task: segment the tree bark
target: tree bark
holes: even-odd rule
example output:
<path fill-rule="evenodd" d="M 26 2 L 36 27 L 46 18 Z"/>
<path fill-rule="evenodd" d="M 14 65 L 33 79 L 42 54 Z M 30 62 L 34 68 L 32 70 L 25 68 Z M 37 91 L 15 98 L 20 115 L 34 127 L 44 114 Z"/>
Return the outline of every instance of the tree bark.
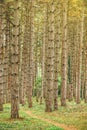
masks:
<path fill-rule="evenodd" d="M 68 0 L 66 0 L 65 2 L 64 0 L 63 6 L 64 10 L 63 11 L 63 28 L 62 32 L 63 30 L 62 39 L 62 79 L 61 94 L 61 104 L 62 106 L 66 106 L 66 95 L 67 81 L 67 18 L 68 4 Z"/>
<path fill-rule="evenodd" d="M 18 78 L 19 74 L 19 16 L 20 18 L 19 13 L 19 1 L 17 0 L 14 2 L 13 3 L 13 18 L 12 22 L 14 26 L 11 28 L 13 29 L 12 33 L 12 37 L 11 50 L 11 75 L 12 79 L 11 90 L 11 118 L 19 118 L 19 76 Z"/>
<path fill-rule="evenodd" d="M 49 32 L 48 40 L 47 51 L 47 55 L 46 59 L 47 57 L 46 61 L 47 59 L 46 64 L 46 88 L 47 86 L 46 90 L 47 88 L 46 92 L 47 90 L 46 94 L 46 112 L 52 112 L 53 108 L 52 110 L 53 102 L 53 71 L 54 73 L 53 68 L 54 54 L 54 0 L 52 0 L 49 7 L 48 19 L 49 23 L 48 34 Z"/>

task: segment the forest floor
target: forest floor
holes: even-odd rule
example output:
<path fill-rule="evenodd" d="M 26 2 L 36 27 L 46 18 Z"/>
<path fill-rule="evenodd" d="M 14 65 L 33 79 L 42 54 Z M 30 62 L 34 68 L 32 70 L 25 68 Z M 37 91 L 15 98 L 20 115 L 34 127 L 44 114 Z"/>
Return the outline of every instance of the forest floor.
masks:
<path fill-rule="evenodd" d="M 44 112 L 45 108 L 45 105 L 44 104 L 40 105 L 38 104 L 40 103 L 36 103 L 35 99 L 34 101 L 34 105 L 33 108 L 29 109 L 26 108 L 28 107 L 23 108 L 25 112 L 26 113 L 31 117 L 38 119 L 41 119 L 39 120 L 44 121 L 51 124 L 55 126 L 58 126 L 64 129 L 65 130 L 87 130 L 87 104 L 85 104 L 83 100 L 81 103 L 82 104 L 77 104 L 74 102 L 67 102 L 67 106 L 64 108 L 63 106 L 62 108 L 59 102 L 59 110 L 57 111 L 53 111 L 52 113 L 48 113 Z"/>
<path fill-rule="evenodd" d="M 0 130 L 87 130 L 87 104 L 85 104 L 84 102 L 80 102 L 82 103 L 77 105 L 75 102 L 68 102 L 66 107 L 65 108 L 60 106 L 60 102 L 59 105 L 59 110 L 57 111 L 53 111 L 52 113 L 48 113 L 43 110 L 45 110 L 45 106 L 44 103 L 41 105 L 35 101 L 35 98 L 33 101 L 33 108 L 27 108 L 28 104 L 27 104 L 24 106 L 20 105 L 20 119 L 16 120 L 10 119 L 10 105 L 8 104 L 4 105 L 4 111 L 2 112 L 0 112 Z"/>
<path fill-rule="evenodd" d="M 40 120 L 48 123 L 54 125 L 54 126 L 63 128 L 65 130 L 78 130 L 76 128 L 72 126 L 68 126 L 64 124 L 61 124 L 57 122 L 44 118 L 40 117 L 42 116 L 37 116 L 33 114 L 32 113 L 32 112 L 28 110 L 28 111 L 25 112 L 31 117 L 38 119 L 40 119 Z"/>
<path fill-rule="evenodd" d="M 32 116 L 30 116 L 27 114 L 26 113 L 25 108 L 20 105 L 20 110 L 21 108 L 20 113 L 20 118 L 18 119 L 11 119 L 10 116 L 10 110 L 11 112 L 10 106 L 11 105 L 8 104 L 4 105 L 4 111 L 2 112 L 0 112 L 0 130 L 64 130 L 63 128 L 59 127 L 45 121 L 43 121 Z"/>

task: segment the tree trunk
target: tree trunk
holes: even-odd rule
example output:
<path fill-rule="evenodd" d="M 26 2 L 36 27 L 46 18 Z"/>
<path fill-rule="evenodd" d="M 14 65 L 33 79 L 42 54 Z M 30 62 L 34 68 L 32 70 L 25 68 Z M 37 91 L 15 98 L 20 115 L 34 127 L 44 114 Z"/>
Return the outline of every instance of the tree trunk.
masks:
<path fill-rule="evenodd" d="M 46 59 L 47 57 L 46 61 L 47 59 L 46 64 L 46 88 L 47 86 L 46 90 L 47 88 L 46 92 L 47 90 L 46 95 L 46 112 L 52 112 L 53 98 L 53 71 L 54 73 L 53 68 L 54 54 L 54 0 L 52 0 L 49 7 L 48 20 L 49 24 L 48 33 L 49 34 L 48 37 L 47 53 L 47 55 Z"/>
<path fill-rule="evenodd" d="M 65 2 L 64 0 L 63 6 L 64 10 L 63 11 L 63 28 L 62 32 L 63 30 L 62 39 L 62 79 L 61 94 L 61 104 L 62 106 L 66 106 L 66 95 L 67 81 L 67 16 L 68 4 L 68 0 L 66 0 Z"/>
<path fill-rule="evenodd" d="M 3 14 L 1 13 L 3 13 L 2 9 L 3 11 L 2 7 L 3 8 L 1 4 L 0 7 L 0 44 L 1 42 L 0 47 L 0 111 L 3 111 L 3 42 L 4 38 L 3 40 L 2 26 L 3 26 L 2 23 L 2 18 Z"/>
<path fill-rule="evenodd" d="M 11 90 L 11 118 L 19 118 L 19 77 L 18 79 L 19 73 L 19 1 L 17 0 L 14 2 L 13 3 L 13 12 L 14 10 L 13 14 L 13 18 L 12 22 L 14 26 L 13 26 L 12 30 L 13 29 L 12 33 L 12 37 L 11 50 L 11 75 L 12 79 Z"/>
<path fill-rule="evenodd" d="M 83 35 L 84 31 L 84 8 L 82 11 L 82 15 L 81 26 L 80 39 L 79 52 L 78 51 L 79 55 L 78 60 L 79 58 L 78 65 L 78 74 L 79 72 L 78 76 L 78 80 L 77 93 L 77 97 L 76 102 L 79 103 L 80 103 L 80 99 L 81 87 L 81 81 L 82 67 L 82 49 L 83 43 L 83 39 L 84 33 Z"/>
<path fill-rule="evenodd" d="M 87 103 L 87 46 L 86 49 L 86 59 L 85 57 L 86 63 L 85 61 L 86 65 L 86 74 L 85 79 L 86 77 L 85 82 L 85 103 Z"/>
<path fill-rule="evenodd" d="M 61 25 L 60 27 L 61 21 L 60 13 L 61 11 L 60 12 L 61 7 L 60 4 L 61 6 L 60 1 L 58 1 L 58 9 L 57 11 L 56 9 L 56 14 L 58 10 L 58 17 L 57 16 L 55 20 L 57 21 L 55 21 L 56 23 L 55 27 L 56 25 L 55 29 L 56 27 L 55 31 L 56 35 L 55 33 L 55 37 L 54 52 L 54 96 L 53 94 L 54 98 L 54 110 L 58 110 L 58 82 L 59 70 L 59 66 L 60 60 L 59 62 L 60 58 L 59 60 L 60 52 L 60 39 L 61 41 L 60 36 L 61 33 L 60 29 Z"/>
<path fill-rule="evenodd" d="M 30 19 L 30 37 L 29 50 L 29 74 L 28 72 L 29 76 L 28 74 L 29 78 L 28 93 L 28 105 L 31 109 L 32 105 L 32 98 L 33 92 L 32 94 L 33 90 L 33 82 L 34 74 L 33 67 L 34 69 L 33 55 L 34 51 L 33 53 L 34 39 L 34 6 L 33 8 L 34 1 L 32 2 L 33 1 L 30 2 L 31 6 Z"/>

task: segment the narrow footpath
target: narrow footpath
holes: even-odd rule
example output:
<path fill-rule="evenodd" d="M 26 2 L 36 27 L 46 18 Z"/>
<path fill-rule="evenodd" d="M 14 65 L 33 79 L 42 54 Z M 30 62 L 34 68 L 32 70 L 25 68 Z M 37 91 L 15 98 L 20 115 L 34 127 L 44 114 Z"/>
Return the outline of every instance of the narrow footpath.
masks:
<path fill-rule="evenodd" d="M 50 119 L 43 118 L 39 116 L 34 115 L 31 111 L 27 110 L 29 111 L 23 111 L 31 117 L 38 119 L 40 119 L 40 120 L 48 123 L 54 125 L 54 126 L 63 128 L 65 130 L 77 130 L 74 126 L 68 125 L 70 126 L 67 125 L 58 123 L 54 121 L 48 120 Z"/>

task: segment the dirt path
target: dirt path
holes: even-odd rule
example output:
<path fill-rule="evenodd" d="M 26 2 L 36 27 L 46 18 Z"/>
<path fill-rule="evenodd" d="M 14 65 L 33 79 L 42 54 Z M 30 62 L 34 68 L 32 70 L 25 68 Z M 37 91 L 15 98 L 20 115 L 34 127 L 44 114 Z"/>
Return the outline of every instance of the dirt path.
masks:
<path fill-rule="evenodd" d="M 64 125 L 66 124 L 61 124 L 54 121 L 48 120 L 50 119 L 43 118 L 39 116 L 34 115 L 31 111 L 26 111 L 26 115 L 27 114 L 32 117 L 37 119 L 41 119 L 39 120 L 46 122 L 55 126 L 63 128 L 65 130 L 78 130 L 72 126 L 68 125 L 70 126 Z"/>

